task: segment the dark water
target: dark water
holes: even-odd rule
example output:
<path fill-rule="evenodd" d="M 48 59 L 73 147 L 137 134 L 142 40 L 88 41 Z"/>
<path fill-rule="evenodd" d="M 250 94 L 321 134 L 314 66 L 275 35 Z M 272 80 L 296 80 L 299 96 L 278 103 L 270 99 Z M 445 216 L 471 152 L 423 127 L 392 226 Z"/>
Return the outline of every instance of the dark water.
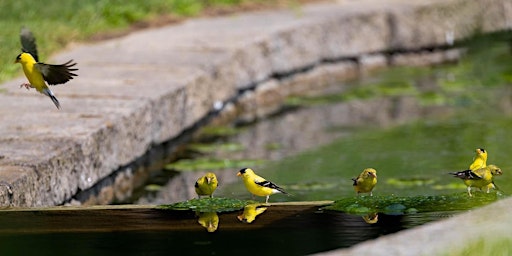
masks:
<path fill-rule="evenodd" d="M 218 229 L 211 233 L 198 224 L 196 214 L 186 211 L 173 212 L 151 209 L 121 210 L 91 210 L 78 212 L 60 211 L 0 213 L 0 244 L 4 255 L 190 255 L 231 255 L 235 254 L 256 255 L 300 255 L 350 246 L 359 242 L 395 232 L 422 224 L 428 220 L 413 216 L 379 214 L 377 224 L 368 224 L 359 216 L 330 211 L 319 211 L 315 208 L 297 211 L 290 211 L 269 207 L 264 213 L 259 215 L 251 224 L 239 222 L 236 217 L 240 212 L 219 214 L 219 222 Z M 277 222 L 272 218 L 272 214 L 282 214 L 289 215 Z M 16 221 L 12 221 L 13 215 L 17 217 Z"/>

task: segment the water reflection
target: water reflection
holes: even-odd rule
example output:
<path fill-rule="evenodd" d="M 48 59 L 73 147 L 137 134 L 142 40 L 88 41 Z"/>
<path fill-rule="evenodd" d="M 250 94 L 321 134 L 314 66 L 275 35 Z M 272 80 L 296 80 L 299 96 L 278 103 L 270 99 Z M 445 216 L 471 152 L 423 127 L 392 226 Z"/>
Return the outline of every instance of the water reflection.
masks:
<path fill-rule="evenodd" d="M 259 215 L 266 211 L 268 207 L 268 205 L 260 204 L 256 203 L 254 204 L 250 204 L 244 207 L 243 213 L 242 214 L 237 216 L 238 220 L 245 223 L 252 223 L 256 218 Z"/>
<path fill-rule="evenodd" d="M 217 213 L 215 212 L 196 212 L 196 214 L 198 218 L 198 223 L 205 228 L 209 233 L 214 232 L 218 229 L 219 221 L 219 217 Z"/>
<path fill-rule="evenodd" d="M 363 220 L 367 223 L 370 224 L 374 224 L 378 222 L 378 213 L 369 213 L 369 214 L 362 216 Z"/>
<path fill-rule="evenodd" d="M 339 248 L 348 247 L 361 242 L 425 223 L 432 220 L 451 216 L 445 213 L 401 215 L 378 214 L 378 222 L 370 224 L 359 215 L 354 215 L 333 211 L 323 211 L 315 207 L 272 204 L 268 208 L 261 204 L 255 204 L 243 211 L 216 213 L 195 213 L 191 211 L 177 211 L 161 210 L 147 207 L 135 209 L 114 206 L 109 209 L 92 208 L 88 209 L 54 209 L 50 211 L 33 210 L 29 211 L 0 211 L 0 238 L 3 253 L 7 255 L 35 255 L 46 249 L 53 252 L 57 247 L 61 255 L 104 255 L 167 255 L 171 252 L 186 252 L 190 255 L 230 255 L 234 254 L 253 255 L 262 255 L 260 250 L 247 250 L 248 238 L 251 244 L 264 245 L 266 251 L 281 252 L 286 248 L 286 255 L 302 255 Z"/>

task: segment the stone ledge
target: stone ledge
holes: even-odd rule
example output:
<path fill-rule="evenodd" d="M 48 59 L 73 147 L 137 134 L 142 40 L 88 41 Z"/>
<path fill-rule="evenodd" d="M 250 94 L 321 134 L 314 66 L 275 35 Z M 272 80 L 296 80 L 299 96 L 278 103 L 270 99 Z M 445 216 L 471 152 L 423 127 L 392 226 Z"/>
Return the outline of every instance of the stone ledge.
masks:
<path fill-rule="evenodd" d="M 512 6 L 506 0 L 450 1 L 419 1 L 391 0 L 387 1 L 365 0 L 304 6 L 297 12 L 282 10 L 250 13 L 227 17 L 190 20 L 179 25 L 141 31 L 124 37 L 96 44 L 79 46 L 57 56 L 54 61 L 61 62 L 72 58 L 79 63 L 79 77 L 68 84 L 52 87 L 63 107 L 58 112 L 47 98 L 34 92 L 17 88 L 24 78 L 5 83 L 6 93 L 0 94 L 0 180 L 10 184 L 12 195 L 0 186 L 0 204 L 20 206 L 46 206 L 60 204 L 77 192 L 91 187 L 114 171 L 139 157 L 153 145 L 168 141 L 195 124 L 209 112 L 217 102 L 225 102 L 238 96 L 239 91 L 267 84 L 255 92 L 265 95 L 276 88 L 272 79 L 308 75 L 307 70 L 321 65 L 358 59 L 362 56 L 378 56 L 382 53 L 397 50 L 413 50 L 446 45 L 452 40 L 460 40 L 480 31 L 487 32 L 511 28 Z M 362 57 L 360 62 L 380 66 L 378 57 L 372 60 Z M 275 109 L 265 105 L 265 109 L 255 109 L 256 117 L 267 111 Z M 288 91 L 300 91 L 295 82 L 289 82 Z M 261 102 L 266 104 L 270 99 L 264 97 Z M 273 99 L 279 102 L 280 96 Z"/>

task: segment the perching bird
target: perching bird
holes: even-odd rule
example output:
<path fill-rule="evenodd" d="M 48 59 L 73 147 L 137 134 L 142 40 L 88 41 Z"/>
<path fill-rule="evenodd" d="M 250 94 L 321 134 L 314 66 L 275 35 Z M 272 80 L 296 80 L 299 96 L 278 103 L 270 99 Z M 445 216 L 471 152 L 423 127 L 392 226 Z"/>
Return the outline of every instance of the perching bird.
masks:
<path fill-rule="evenodd" d="M 370 193 L 370 196 L 372 196 L 372 191 L 375 186 L 377 183 L 377 177 L 376 170 L 372 168 L 367 168 L 363 170 L 361 174 L 355 178 L 351 179 L 355 182 L 353 183 L 354 189 L 357 193 L 357 194 L 362 193 Z"/>
<path fill-rule="evenodd" d="M 245 168 L 240 170 L 236 175 L 241 177 L 248 191 L 254 195 L 259 196 L 265 196 L 266 198 L 265 203 L 268 203 L 269 196 L 272 194 L 279 193 L 288 194 L 284 190 L 273 183 L 255 174 L 253 170 L 249 168 Z"/>
<path fill-rule="evenodd" d="M 481 148 L 478 148 L 474 151 L 476 151 L 476 154 L 471 165 L 469 166 L 469 170 L 471 170 L 473 171 L 487 166 L 486 161 L 487 163 L 487 152 L 485 149 Z"/>
<path fill-rule="evenodd" d="M 250 204 L 245 206 L 242 214 L 237 216 L 237 217 L 241 222 L 248 223 L 252 223 L 258 215 L 264 212 L 268 208 L 261 204 L 257 203 L 255 204 Z"/>
<path fill-rule="evenodd" d="M 488 166 L 474 170 L 468 170 L 450 173 L 455 177 L 461 178 L 464 182 L 467 187 L 468 195 L 472 196 L 471 192 L 471 188 L 474 187 L 481 189 L 489 185 L 489 184 L 493 184 L 493 176 L 497 176 L 502 174 L 502 170 L 498 167 L 494 165 L 488 165 Z"/>
<path fill-rule="evenodd" d="M 473 160 L 473 163 L 469 166 L 469 170 L 473 171 L 487 166 L 486 161 L 487 163 L 487 158 L 488 154 L 486 150 L 482 148 L 478 148 L 475 150 L 476 154 Z M 499 190 L 494 182 L 491 182 L 491 183 L 485 186 L 485 188 L 488 194 L 490 191 L 490 189 L 497 189 Z M 497 174 L 500 175 L 502 174 Z"/>
<path fill-rule="evenodd" d="M 25 83 L 19 86 L 25 86 L 27 89 L 34 88 L 39 92 L 51 98 L 51 99 L 59 110 L 61 105 L 53 93 L 48 87 L 46 83 L 50 85 L 62 84 L 67 82 L 77 75 L 72 72 L 79 70 L 73 67 L 77 64 L 71 60 L 63 64 L 53 65 L 55 64 L 47 64 L 39 62 L 36 43 L 35 42 L 35 38 L 28 28 L 22 28 L 20 35 L 22 49 L 22 53 L 17 56 L 15 63 L 21 63 L 25 75 L 30 83 Z"/>
<path fill-rule="evenodd" d="M 205 196 L 213 197 L 213 194 L 216 189 L 218 185 L 218 181 L 216 176 L 214 173 L 208 172 L 208 173 L 198 179 L 195 184 L 195 190 L 198 195 L 198 197 Z"/>

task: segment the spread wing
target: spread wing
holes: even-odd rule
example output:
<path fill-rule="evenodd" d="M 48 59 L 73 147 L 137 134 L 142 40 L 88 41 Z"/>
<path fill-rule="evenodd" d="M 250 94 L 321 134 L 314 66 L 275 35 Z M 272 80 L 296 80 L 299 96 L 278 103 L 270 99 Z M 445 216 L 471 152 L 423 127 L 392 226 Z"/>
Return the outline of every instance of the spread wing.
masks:
<path fill-rule="evenodd" d="M 472 171 L 470 170 L 466 170 L 464 171 L 449 173 L 451 174 L 455 177 L 456 177 L 467 180 L 478 180 L 483 178 Z"/>
<path fill-rule="evenodd" d="M 273 183 L 269 181 L 265 180 L 264 181 L 260 181 L 260 182 L 255 181 L 256 184 L 261 186 L 277 190 L 285 194 L 287 194 L 284 190 Z"/>
<path fill-rule="evenodd" d="M 20 35 L 20 39 L 22 47 L 22 52 L 30 53 L 38 63 L 38 57 L 37 48 L 36 44 L 36 40 L 31 31 L 25 27 L 24 26 L 21 30 Z"/>
<path fill-rule="evenodd" d="M 59 64 L 55 65 L 54 64 L 36 63 L 35 66 L 42 74 L 44 79 L 51 85 L 62 84 L 67 82 L 77 75 L 72 72 L 79 70 L 73 67 L 77 64 L 73 63 L 73 59 L 63 64 Z"/>

